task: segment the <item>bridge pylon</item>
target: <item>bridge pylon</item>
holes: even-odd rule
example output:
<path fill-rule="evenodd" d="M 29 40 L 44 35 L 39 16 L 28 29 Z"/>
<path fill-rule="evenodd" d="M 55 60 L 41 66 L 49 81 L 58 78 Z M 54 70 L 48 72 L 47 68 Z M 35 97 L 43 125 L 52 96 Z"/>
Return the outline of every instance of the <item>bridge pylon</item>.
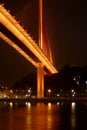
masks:
<path fill-rule="evenodd" d="M 38 63 L 37 72 L 37 98 L 43 98 L 44 96 L 44 65 L 42 63 Z"/>

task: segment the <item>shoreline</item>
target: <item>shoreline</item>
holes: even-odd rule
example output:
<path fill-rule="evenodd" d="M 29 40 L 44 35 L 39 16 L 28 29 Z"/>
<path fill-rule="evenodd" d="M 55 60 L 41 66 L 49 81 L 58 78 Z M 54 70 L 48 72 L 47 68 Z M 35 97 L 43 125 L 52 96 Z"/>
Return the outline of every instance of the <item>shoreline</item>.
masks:
<path fill-rule="evenodd" d="M 0 102 L 17 102 L 21 103 L 25 102 L 36 103 L 50 103 L 48 102 L 52 103 L 63 102 L 87 102 L 87 98 L 51 98 L 53 97 L 49 98 L 48 97 L 44 98 L 26 98 L 20 99 L 22 98 L 16 99 L 11 98 L 7 99 L 0 99 Z"/>

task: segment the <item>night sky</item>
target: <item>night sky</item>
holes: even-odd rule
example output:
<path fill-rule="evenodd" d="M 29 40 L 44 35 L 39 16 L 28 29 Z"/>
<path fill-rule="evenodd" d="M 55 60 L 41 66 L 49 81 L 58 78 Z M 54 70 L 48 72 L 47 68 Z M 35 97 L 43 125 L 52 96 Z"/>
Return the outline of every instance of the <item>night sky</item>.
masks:
<path fill-rule="evenodd" d="M 43 5 L 45 18 L 48 35 L 51 47 L 53 59 L 55 65 L 58 70 L 62 69 L 64 65 L 68 64 L 71 65 L 82 66 L 87 65 L 87 2 L 84 0 L 43 0 Z M 1 39 L 0 40 L 0 83 L 11 84 L 11 85 L 17 80 L 26 75 L 30 72 L 36 71 L 36 68 L 19 54 L 11 47 Z M 24 26 L 24 27 L 37 43 L 38 41 L 38 0 L 0 0 L 0 3 L 4 3 L 5 8 L 11 11 L 11 14 L 16 16 L 16 19 L 20 21 L 20 24 Z"/>

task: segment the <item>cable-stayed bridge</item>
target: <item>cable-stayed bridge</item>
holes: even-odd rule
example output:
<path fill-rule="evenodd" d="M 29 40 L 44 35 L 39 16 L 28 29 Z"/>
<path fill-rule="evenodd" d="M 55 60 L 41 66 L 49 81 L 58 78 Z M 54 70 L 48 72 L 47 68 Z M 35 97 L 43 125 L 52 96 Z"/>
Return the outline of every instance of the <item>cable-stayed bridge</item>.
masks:
<path fill-rule="evenodd" d="M 3 6 L 4 5 L 0 4 L 0 37 L 4 40 L 15 49 L 22 55 L 37 68 L 37 97 L 40 98 L 44 97 L 44 73 L 48 72 L 49 71 L 51 73 L 57 73 L 57 71 L 49 57 L 49 53 L 48 56 L 44 53 L 45 51 L 44 49 L 44 52 L 43 52 L 43 48 L 40 48 L 31 37 L 23 28 L 15 19 Z M 40 24 L 40 28 L 42 27 Z M 45 45 L 44 42 L 43 44 Z M 42 33 L 41 35 L 43 35 Z M 41 42 L 43 42 L 42 40 Z"/>

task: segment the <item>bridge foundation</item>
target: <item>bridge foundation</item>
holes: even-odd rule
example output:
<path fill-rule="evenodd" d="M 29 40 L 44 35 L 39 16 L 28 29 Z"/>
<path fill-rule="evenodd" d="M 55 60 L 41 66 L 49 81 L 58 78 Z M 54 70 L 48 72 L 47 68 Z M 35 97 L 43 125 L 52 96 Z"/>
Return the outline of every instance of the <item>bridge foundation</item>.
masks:
<path fill-rule="evenodd" d="M 38 63 L 37 72 L 37 97 L 39 98 L 43 98 L 44 96 L 44 67 L 42 63 Z"/>

